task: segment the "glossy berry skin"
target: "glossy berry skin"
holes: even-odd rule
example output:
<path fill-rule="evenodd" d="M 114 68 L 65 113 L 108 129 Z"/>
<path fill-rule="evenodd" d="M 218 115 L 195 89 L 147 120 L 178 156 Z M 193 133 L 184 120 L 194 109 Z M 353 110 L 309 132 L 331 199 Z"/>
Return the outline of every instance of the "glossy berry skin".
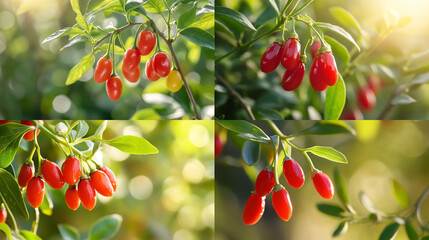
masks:
<path fill-rule="evenodd" d="M 292 91 L 298 88 L 302 82 L 305 72 L 305 65 L 303 62 L 299 62 L 297 66 L 296 67 L 292 69 L 288 69 L 284 74 L 282 80 L 282 86 L 285 91 Z"/>
<path fill-rule="evenodd" d="M 317 54 L 317 52 L 320 48 L 321 46 L 321 42 L 314 42 L 311 47 L 310 51 L 311 51 L 312 58 L 315 59 Z"/>
<path fill-rule="evenodd" d="M 178 92 L 181 88 L 183 83 L 181 75 L 179 71 L 177 70 L 172 70 L 169 74 L 166 80 L 166 85 L 170 92 Z"/>
<path fill-rule="evenodd" d="M 215 135 L 215 158 L 217 158 L 222 152 L 224 145 L 219 135 Z"/>
<path fill-rule="evenodd" d="M 327 85 L 332 86 L 336 84 L 338 76 L 337 73 L 336 63 L 333 55 L 329 52 L 325 52 L 317 56 L 315 60 L 314 60 L 310 70 L 310 81 L 320 81 Z M 319 90 L 314 89 L 317 91 Z"/>
<path fill-rule="evenodd" d="M 21 168 L 21 169 L 18 176 L 18 184 L 22 187 L 26 187 L 31 179 L 33 178 L 34 172 L 34 167 L 28 164 L 24 164 Z"/>
<path fill-rule="evenodd" d="M 152 52 L 153 48 L 154 49 L 156 42 L 156 37 L 154 33 L 150 31 L 146 30 L 144 30 L 139 33 L 137 44 L 137 48 L 140 54 L 140 55 L 145 56 Z"/>
<path fill-rule="evenodd" d="M 116 177 L 112 170 L 111 170 L 108 168 L 104 166 L 101 169 L 100 167 L 100 171 L 104 172 L 107 176 L 108 177 L 113 188 L 114 193 L 115 192 L 117 187 L 117 182 Z"/>
<path fill-rule="evenodd" d="M 299 62 L 300 57 L 301 45 L 298 39 L 296 38 L 289 38 L 284 45 L 282 49 L 281 56 L 281 63 L 283 67 L 289 70 L 289 69 L 293 69 L 297 67 L 300 61 Z"/>
<path fill-rule="evenodd" d="M 244 223 L 247 225 L 253 225 L 257 223 L 263 215 L 265 207 L 265 196 L 263 197 L 259 196 L 255 194 L 252 194 L 249 198 L 246 204 L 244 209 L 242 218 Z"/>
<path fill-rule="evenodd" d="M 130 72 L 139 65 L 141 58 L 140 54 L 138 50 L 133 48 L 130 48 L 125 52 L 123 62 L 123 68 L 126 72 Z"/>
<path fill-rule="evenodd" d="M 46 160 L 42 163 L 41 168 L 41 172 L 45 180 L 49 185 L 50 186 L 55 189 L 60 189 L 64 186 L 65 182 L 62 174 L 58 166 L 54 163 L 48 160 Z"/>
<path fill-rule="evenodd" d="M 78 185 L 78 194 L 80 201 L 81 199 L 82 204 L 86 209 L 91 210 L 95 207 L 96 203 L 96 193 L 94 188 L 91 184 L 90 180 L 88 179 L 81 179 Z"/>
<path fill-rule="evenodd" d="M 78 192 L 75 185 L 70 185 L 65 194 L 65 201 L 67 205 L 71 210 L 75 210 L 79 208 L 80 202 Z"/>
<path fill-rule="evenodd" d="M 70 185 L 74 185 L 79 181 L 81 174 L 81 165 L 79 159 L 73 156 L 69 156 L 63 164 L 62 166 L 62 170 L 63 176 L 65 182 Z"/>
<path fill-rule="evenodd" d="M 355 109 L 353 110 L 349 109 L 349 110 L 344 111 L 342 119 L 345 120 L 363 120 L 363 116 L 361 111 L 359 109 Z"/>
<path fill-rule="evenodd" d="M 106 84 L 106 91 L 109 98 L 113 101 L 115 101 L 119 99 L 121 95 L 122 89 L 122 83 L 121 79 L 117 76 L 111 76 L 108 80 Z"/>
<path fill-rule="evenodd" d="M 255 193 L 259 196 L 265 196 L 269 193 L 271 192 L 275 185 L 275 177 L 273 172 L 269 171 L 267 170 L 269 169 L 263 169 L 259 174 L 256 180 L 255 185 Z"/>
<path fill-rule="evenodd" d="M 277 214 L 282 220 L 287 221 L 290 219 L 293 210 L 290 198 L 288 192 L 283 188 L 278 191 L 274 191 L 272 197 L 273 208 L 274 208 Z"/>
<path fill-rule="evenodd" d="M 279 43 L 275 42 L 269 46 L 264 53 L 261 58 L 260 63 L 261 71 L 265 73 L 269 73 L 273 71 L 277 68 L 280 63 L 281 57 L 282 47 Z"/>
<path fill-rule="evenodd" d="M 301 188 L 304 183 L 305 179 L 304 173 L 301 167 L 298 162 L 292 159 L 284 161 L 283 166 L 283 172 L 285 177 L 287 181 L 290 186 L 297 189 Z"/>
<path fill-rule="evenodd" d="M 153 59 L 151 58 L 146 62 L 145 69 L 145 73 L 147 78 L 151 81 L 157 81 L 160 77 L 155 71 L 153 67 Z"/>
<path fill-rule="evenodd" d="M 319 172 L 314 175 L 312 179 L 313 181 L 314 186 L 319 194 L 324 198 L 327 199 L 332 199 L 332 198 L 334 194 L 334 187 L 331 180 L 330 179 L 325 173 L 321 172 Z"/>
<path fill-rule="evenodd" d="M 130 72 L 125 71 L 124 66 L 123 64 L 122 66 L 122 72 L 126 80 L 128 80 L 130 82 L 134 83 L 138 82 L 138 81 L 140 77 L 141 69 L 140 71 L 140 66 L 138 66 L 130 71 Z"/>
<path fill-rule="evenodd" d="M 373 109 L 375 106 L 376 102 L 376 98 L 374 92 L 367 86 L 364 87 L 358 90 L 357 97 L 358 102 L 361 109 L 365 111 L 369 111 Z"/>
<path fill-rule="evenodd" d="M 35 208 L 39 207 L 42 203 L 45 190 L 45 185 L 43 179 L 40 177 L 33 177 L 28 184 L 26 192 L 27 199 L 30 205 L 34 208 Z"/>
<path fill-rule="evenodd" d="M 2 206 L 0 209 L 0 223 L 5 223 L 7 218 L 7 212 L 6 208 Z"/>
<path fill-rule="evenodd" d="M 34 138 L 34 134 L 35 130 L 31 130 L 33 131 L 30 131 L 25 134 L 24 134 L 23 138 L 27 141 L 32 141 Z M 30 126 L 34 126 L 34 124 L 29 120 L 21 120 L 21 124 Z M 43 125 L 43 121 L 42 120 L 38 120 L 36 121 Z M 36 137 L 39 134 L 40 130 L 39 128 L 36 133 Z"/>
<path fill-rule="evenodd" d="M 90 178 L 91 184 L 98 193 L 102 195 L 107 197 L 111 197 L 113 194 L 114 190 L 109 178 L 108 177 L 103 171 L 98 170 L 92 173 L 91 172 Z"/>
<path fill-rule="evenodd" d="M 111 74 L 113 69 L 113 65 L 112 60 L 104 57 L 103 57 L 99 59 L 99 60 L 94 71 L 94 81 L 97 83 L 101 83 L 107 81 Z"/>
<path fill-rule="evenodd" d="M 155 73 L 161 77 L 166 77 L 169 75 L 171 68 L 171 62 L 169 57 L 167 53 L 163 52 L 159 52 L 155 54 L 153 58 L 153 66 Z"/>

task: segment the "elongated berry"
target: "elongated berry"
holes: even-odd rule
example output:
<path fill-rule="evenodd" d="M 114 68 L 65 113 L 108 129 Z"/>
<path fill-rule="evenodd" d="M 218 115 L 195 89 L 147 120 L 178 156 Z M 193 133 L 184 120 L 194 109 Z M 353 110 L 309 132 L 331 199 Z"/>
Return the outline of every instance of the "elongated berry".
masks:
<path fill-rule="evenodd" d="M 281 63 L 283 67 L 289 70 L 289 69 L 293 69 L 297 67 L 299 62 L 300 56 L 301 46 L 299 40 L 296 38 L 289 38 L 284 45 L 282 49 L 281 56 Z"/>
<path fill-rule="evenodd" d="M 280 63 L 281 58 L 282 46 L 277 42 L 275 42 L 269 46 L 264 53 L 261 58 L 260 63 L 261 71 L 265 73 L 268 73 L 273 71 L 277 68 Z"/>
<path fill-rule="evenodd" d="M 67 205 L 71 210 L 75 210 L 79 208 L 80 202 L 78 192 L 75 185 L 70 185 L 65 194 L 65 201 Z"/>
<path fill-rule="evenodd" d="M 5 223 L 7 218 L 7 211 L 4 205 L 5 204 L 1 204 L 0 209 L 0 223 Z"/>
<path fill-rule="evenodd" d="M 292 91 L 299 87 L 304 77 L 305 71 L 305 65 L 303 62 L 299 62 L 297 66 L 296 67 L 292 69 L 288 69 L 284 74 L 283 78 L 282 79 L 282 86 L 285 91 Z"/>
<path fill-rule="evenodd" d="M 361 111 L 358 109 L 347 109 L 349 110 L 345 110 L 342 116 L 342 119 L 345 120 L 363 120 L 363 116 Z"/>
<path fill-rule="evenodd" d="M 46 160 L 42 163 L 41 168 L 41 172 L 45 180 L 49 185 L 50 186 L 55 189 L 60 189 L 64 186 L 65 182 L 62 174 L 58 166 L 54 163 L 48 160 Z"/>
<path fill-rule="evenodd" d="M 222 141 L 222 140 L 218 134 L 216 134 L 215 137 L 215 158 L 217 158 L 222 152 L 224 145 Z"/>
<path fill-rule="evenodd" d="M 130 48 L 125 52 L 123 62 L 123 68 L 126 72 L 130 72 L 139 65 L 141 58 L 140 54 L 138 50 L 134 48 Z"/>
<path fill-rule="evenodd" d="M 171 61 L 168 54 L 164 52 L 158 52 L 154 55 L 153 60 L 153 68 L 156 74 L 160 76 L 161 77 L 166 77 L 169 75 L 171 68 Z"/>
<path fill-rule="evenodd" d="M 288 193 L 285 188 L 281 185 L 278 185 L 274 191 L 272 197 L 273 208 L 274 208 L 277 214 L 282 220 L 287 221 L 290 219 L 293 210 L 291 201 Z"/>
<path fill-rule="evenodd" d="M 113 69 L 113 65 L 112 61 L 113 60 L 103 57 L 99 59 L 99 60 L 94 71 L 94 81 L 97 83 L 101 83 L 107 81 L 111 74 Z"/>
<path fill-rule="evenodd" d="M 104 165 L 101 169 L 100 167 L 100 171 L 104 172 L 108 177 L 110 181 L 113 188 L 114 193 L 115 192 L 117 187 L 117 182 L 116 177 L 112 170 L 105 166 Z"/>
<path fill-rule="evenodd" d="M 327 85 L 332 86 L 336 84 L 338 76 L 337 71 L 337 69 L 335 59 L 331 52 L 325 52 L 318 55 L 313 62 L 313 63 L 310 70 L 310 81 L 320 81 L 326 84 Z M 314 89 L 317 91 L 319 90 Z"/>
<path fill-rule="evenodd" d="M 317 52 L 320 48 L 321 46 L 321 42 L 314 42 L 311 47 L 311 54 L 313 59 L 315 59 L 317 54 Z"/>
<path fill-rule="evenodd" d="M 45 190 L 45 185 L 43 179 L 40 177 L 33 177 L 28 184 L 27 188 L 26 193 L 27 200 L 32 207 L 35 208 L 39 207 L 42 203 Z"/>
<path fill-rule="evenodd" d="M 368 111 L 372 110 L 375 106 L 376 102 L 376 98 L 374 93 L 372 89 L 370 87 L 366 86 L 361 88 L 358 90 L 357 98 L 359 105 L 363 111 Z"/>
<path fill-rule="evenodd" d="M 122 66 L 122 72 L 126 80 L 128 80 L 130 82 L 134 83 L 138 82 L 138 81 L 140 77 L 141 70 L 139 65 L 130 71 L 129 72 L 125 71 L 124 66 L 123 64 Z"/>
<path fill-rule="evenodd" d="M 21 169 L 18 176 L 18 183 L 21 187 L 25 187 L 29 184 L 28 183 L 32 178 L 34 174 L 34 168 L 32 165 L 25 163 L 21 168 Z"/>
<path fill-rule="evenodd" d="M 146 62 L 145 69 L 145 74 L 147 78 L 151 81 L 155 81 L 159 80 L 160 76 L 155 72 L 153 64 L 153 58 L 151 58 Z"/>
<path fill-rule="evenodd" d="M 283 172 L 286 179 L 289 185 L 297 189 L 301 188 L 304 183 L 305 178 L 304 173 L 301 167 L 298 162 L 292 159 L 284 161 L 283 166 Z"/>
<path fill-rule="evenodd" d="M 255 185 L 255 193 L 259 196 L 265 196 L 269 193 L 271 192 L 275 185 L 275 178 L 274 173 L 270 171 L 267 169 L 263 169 L 259 174 L 256 180 Z"/>
<path fill-rule="evenodd" d="M 39 134 L 40 130 L 41 129 L 37 129 L 37 131 L 35 130 L 32 130 L 24 134 L 23 138 L 27 141 L 31 141 L 33 140 L 35 135 L 35 131 L 36 131 L 36 137 Z M 21 120 L 21 124 L 22 124 L 30 126 L 34 126 L 33 122 L 29 120 Z M 38 120 L 36 121 L 43 125 L 43 121 L 42 120 Z"/>
<path fill-rule="evenodd" d="M 62 166 L 62 170 L 63 176 L 65 182 L 70 185 L 74 185 L 79 181 L 81 174 L 81 165 L 79 159 L 73 156 L 69 156 L 63 164 Z"/>
<path fill-rule="evenodd" d="M 106 87 L 106 91 L 109 98 L 113 101 L 115 101 L 119 99 L 121 95 L 122 91 L 122 83 L 121 79 L 117 76 L 112 76 L 107 80 Z"/>
<path fill-rule="evenodd" d="M 314 175 L 312 178 L 314 186 L 319 194 L 324 198 L 327 199 L 332 199 L 332 198 L 334 194 L 334 187 L 331 180 L 330 179 L 326 174 L 322 172 L 319 172 L 315 174 Z"/>
<path fill-rule="evenodd" d="M 95 207 L 96 203 L 96 194 L 95 190 L 91 184 L 90 180 L 88 179 L 82 179 L 79 181 L 78 188 L 78 194 L 80 201 L 81 199 L 82 204 L 86 209 L 91 210 Z"/>
<path fill-rule="evenodd" d="M 90 180 L 92 185 L 98 193 L 104 196 L 109 197 L 113 195 L 114 190 L 109 178 L 108 177 L 103 171 L 98 170 L 92 173 L 91 172 Z"/>
<path fill-rule="evenodd" d="M 265 196 L 259 196 L 255 194 L 252 194 L 249 198 L 246 204 L 244 209 L 242 218 L 244 223 L 247 225 L 253 225 L 257 223 L 263 215 L 265 207 Z"/>
<path fill-rule="evenodd" d="M 154 33 L 150 31 L 146 30 L 144 30 L 139 33 L 138 40 L 137 44 L 140 55 L 145 56 L 149 54 L 153 49 L 155 47 L 156 41 L 156 37 Z"/>

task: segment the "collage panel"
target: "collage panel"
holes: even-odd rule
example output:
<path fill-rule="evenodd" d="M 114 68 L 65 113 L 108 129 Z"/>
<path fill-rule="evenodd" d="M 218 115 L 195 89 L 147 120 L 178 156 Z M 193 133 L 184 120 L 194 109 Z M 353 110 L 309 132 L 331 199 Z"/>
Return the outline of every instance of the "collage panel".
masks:
<path fill-rule="evenodd" d="M 347 1 L 321 0 L 317 1 L 281 0 L 239 0 L 235 1 L 217 0 L 216 4 L 215 25 L 216 34 L 215 73 L 216 81 L 215 94 L 216 118 L 228 120 L 261 120 L 265 119 L 278 120 L 369 120 L 382 119 L 401 120 L 428 119 L 428 90 L 427 83 L 429 79 L 428 50 L 426 41 L 428 34 L 428 18 L 426 10 L 429 6 L 427 1 L 382 0 L 376 1 L 367 0 Z"/>
<path fill-rule="evenodd" d="M 0 239 L 158 239 L 162 240 L 201 239 L 214 239 L 214 175 L 213 152 L 214 126 L 212 121 L 72 121 L 33 121 L 1 121 L 0 130 Z"/>
<path fill-rule="evenodd" d="M 429 179 L 427 172 L 429 165 L 427 159 L 429 151 L 428 141 L 429 121 L 423 121 L 262 121 L 216 120 L 215 199 L 215 235 L 217 240 L 247 239 L 251 240 L 272 239 L 428 239 Z"/>

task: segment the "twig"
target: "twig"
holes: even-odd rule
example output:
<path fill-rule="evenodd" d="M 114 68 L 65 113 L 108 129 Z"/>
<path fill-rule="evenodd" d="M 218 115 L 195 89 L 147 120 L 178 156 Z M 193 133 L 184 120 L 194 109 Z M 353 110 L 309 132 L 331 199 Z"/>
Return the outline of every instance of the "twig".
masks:
<path fill-rule="evenodd" d="M 141 23 L 133 23 L 131 22 L 126 25 L 120 28 L 119 28 L 112 32 L 110 32 L 100 39 L 101 40 L 96 41 L 95 45 L 93 46 L 96 47 L 98 45 L 107 38 L 111 36 L 114 32 L 117 33 L 119 33 L 124 30 L 128 28 L 129 27 L 136 25 L 143 24 Z"/>
<path fill-rule="evenodd" d="M 238 92 L 234 90 L 224 78 L 217 73 L 215 73 L 216 77 L 227 89 L 230 93 L 232 95 L 237 98 L 237 99 L 243 106 L 249 116 L 251 120 L 255 120 L 255 118 L 252 112 L 251 108 L 245 101 Z"/>

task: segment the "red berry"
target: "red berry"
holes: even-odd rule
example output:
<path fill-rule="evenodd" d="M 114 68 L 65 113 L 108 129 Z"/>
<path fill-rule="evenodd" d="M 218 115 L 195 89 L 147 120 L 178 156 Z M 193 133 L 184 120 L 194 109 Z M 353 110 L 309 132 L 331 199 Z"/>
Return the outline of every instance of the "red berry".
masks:
<path fill-rule="evenodd" d="M 153 58 L 153 66 L 155 73 L 161 77 L 166 77 L 169 75 L 171 68 L 171 62 L 169 57 L 167 53 L 163 52 L 159 52 L 155 54 Z"/>
<path fill-rule="evenodd" d="M 34 138 L 34 134 L 35 130 L 31 130 L 33 131 L 30 131 L 25 134 L 24 134 L 23 138 L 28 141 L 32 141 Z M 30 126 L 34 126 L 35 125 L 31 122 L 33 121 L 27 120 L 21 120 L 21 124 Z M 43 125 L 43 121 L 42 120 L 38 120 L 36 121 Z M 36 137 L 39 134 L 40 130 L 39 128 L 36 133 Z"/>
<path fill-rule="evenodd" d="M 125 52 L 123 62 L 123 68 L 126 72 L 130 72 L 139 65 L 141 58 L 140 54 L 138 50 L 134 48 L 130 48 Z"/>
<path fill-rule="evenodd" d="M 115 192 L 117 187 L 117 181 L 115 175 L 112 170 L 111 170 L 108 168 L 104 166 L 103 167 L 99 169 L 106 174 L 110 181 L 113 188 L 114 193 Z"/>
<path fill-rule="evenodd" d="M 153 67 L 153 60 L 151 57 L 146 63 L 145 69 L 145 73 L 147 77 L 150 81 L 157 81 L 160 77 L 155 71 Z"/>
<path fill-rule="evenodd" d="M 96 203 L 96 194 L 95 190 L 91 184 L 90 180 L 88 179 L 81 179 L 78 185 L 78 195 L 83 205 L 86 209 L 91 210 L 95 207 Z"/>
<path fill-rule="evenodd" d="M 65 194 L 65 201 L 68 207 L 72 210 L 75 210 L 79 208 L 80 202 L 78 194 L 78 192 L 75 185 L 70 185 Z"/>
<path fill-rule="evenodd" d="M 360 106 L 362 110 L 367 111 L 372 110 L 375 106 L 376 102 L 376 98 L 374 93 L 369 87 L 365 86 L 365 87 L 360 88 L 357 95 L 359 106 Z"/>
<path fill-rule="evenodd" d="M 275 42 L 269 46 L 266 50 L 262 56 L 260 61 L 261 71 L 265 73 L 268 73 L 274 71 L 278 66 L 280 62 L 281 57 L 282 47 L 279 43 Z"/>
<path fill-rule="evenodd" d="M 0 223 L 5 223 L 7 218 L 7 211 L 3 204 L 2 204 L 0 208 Z"/>
<path fill-rule="evenodd" d="M 98 193 L 104 196 L 109 197 L 113 195 L 114 190 L 109 178 L 103 171 L 98 170 L 94 172 L 92 172 L 90 177 L 91 183 L 92 185 Z"/>
<path fill-rule="evenodd" d="M 21 187 L 25 187 L 29 184 L 28 183 L 32 178 L 34 174 L 34 167 L 28 164 L 24 164 L 21 168 L 20 172 L 18 176 L 18 182 Z"/>
<path fill-rule="evenodd" d="M 257 223 L 262 216 L 264 212 L 265 206 L 265 196 L 262 197 L 255 194 L 252 194 L 249 198 L 245 206 L 243 213 L 243 222 L 247 225 L 253 225 Z"/>
<path fill-rule="evenodd" d="M 122 66 L 122 72 L 126 80 L 133 83 L 137 82 L 139 80 L 141 71 L 139 66 L 138 66 L 130 71 L 130 72 L 125 71 L 124 66 L 123 64 Z"/>
<path fill-rule="evenodd" d="M 58 166 L 54 163 L 48 160 L 46 160 L 42 163 L 41 168 L 41 172 L 45 180 L 52 188 L 57 189 L 61 189 L 64 185 L 65 184 L 63 176 Z"/>
<path fill-rule="evenodd" d="M 138 37 L 137 47 L 140 54 L 140 55 L 145 56 L 152 52 L 153 48 L 155 47 L 156 41 L 156 37 L 154 33 L 150 31 L 146 30 L 142 30 L 144 31 L 141 31 Z"/>
<path fill-rule="evenodd" d="M 319 172 L 315 174 L 312 179 L 313 181 L 313 183 L 317 191 L 323 198 L 328 199 L 332 199 L 332 198 L 334 194 L 334 188 L 332 183 L 330 179 L 326 174 L 322 172 Z"/>
<path fill-rule="evenodd" d="M 362 120 L 363 118 L 363 116 L 360 110 L 359 109 L 355 109 L 353 110 L 349 109 L 344 112 L 342 118 L 344 120 Z"/>
<path fill-rule="evenodd" d="M 337 82 L 337 78 L 338 78 L 336 65 L 334 57 L 331 52 L 325 52 L 317 56 L 312 65 L 310 71 L 310 81 L 313 82 L 322 82 L 326 85 L 333 86 Z M 314 89 L 318 91 L 316 88 Z"/>
<path fill-rule="evenodd" d="M 314 42 L 311 47 L 311 51 L 310 49 L 313 60 L 314 58 L 315 60 L 317 53 L 318 49 L 319 50 L 321 46 L 321 42 Z"/>
<path fill-rule="evenodd" d="M 106 84 L 106 91 L 109 98 L 113 101 L 114 101 L 118 100 L 121 95 L 122 89 L 122 83 L 121 79 L 117 76 L 111 76 L 108 80 Z"/>
<path fill-rule="evenodd" d="M 100 58 L 96 66 L 94 73 L 94 81 L 97 83 L 101 83 L 107 81 L 107 80 L 110 76 L 112 72 L 113 68 L 112 60 L 104 57 Z"/>
<path fill-rule="evenodd" d="M 304 183 L 305 178 L 304 173 L 301 167 L 298 162 L 292 159 L 288 160 L 286 160 L 283 164 L 283 172 L 286 179 L 289 185 L 297 189 L 301 188 Z"/>
<path fill-rule="evenodd" d="M 282 86 L 285 91 L 292 91 L 299 87 L 304 77 L 305 71 L 305 65 L 303 62 L 299 62 L 296 68 L 290 69 L 287 70 L 284 74 L 282 81 Z"/>
<path fill-rule="evenodd" d="M 217 158 L 222 152 L 224 145 L 219 135 L 215 135 L 215 158 Z"/>
<path fill-rule="evenodd" d="M 0 120 L 0 125 L 3 125 L 13 121 L 9 120 Z"/>
<path fill-rule="evenodd" d="M 255 185 L 255 193 L 259 196 L 265 196 L 269 193 L 271 192 L 275 185 L 275 178 L 274 173 L 270 171 L 267 169 L 263 169 L 259 174 L 256 180 Z"/>
<path fill-rule="evenodd" d="M 64 181 L 70 185 L 74 185 L 79 181 L 81 174 L 81 167 L 80 160 L 75 157 L 71 156 L 66 159 L 62 166 L 62 171 L 64 179 Z"/>
<path fill-rule="evenodd" d="M 34 208 L 35 208 L 39 207 L 42 203 L 45 190 L 45 185 L 43 179 L 40 177 L 33 177 L 28 184 L 26 192 L 27 199 L 30 205 Z"/>
<path fill-rule="evenodd" d="M 293 69 L 297 67 L 299 62 L 300 56 L 301 46 L 299 40 L 296 38 L 289 38 L 284 45 L 282 49 L 281 56 L 281 63 L 283 67 L 289 70 L 289 69 Z"/>
<path fill-rule="evenodd" d="M 288 192 L 280 185 L 283 188 L 278 191 L 274 191 L 272 196 L 272 200 L 273 206 L 277 214 L 282 220 L 287 221 L 290 219 L 293 210 L 290 198 Z"/>

